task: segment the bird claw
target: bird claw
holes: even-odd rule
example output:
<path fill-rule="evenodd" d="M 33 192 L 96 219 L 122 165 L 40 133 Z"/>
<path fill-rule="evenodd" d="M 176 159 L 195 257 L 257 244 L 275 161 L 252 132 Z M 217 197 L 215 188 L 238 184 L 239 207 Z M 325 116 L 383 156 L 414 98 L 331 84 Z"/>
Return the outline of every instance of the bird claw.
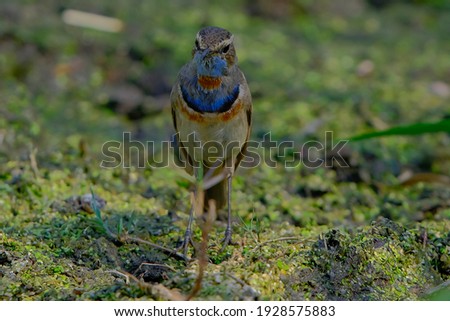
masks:
<path fill-rule="evenodd" d="M 222 252 L 224 252 L 227 246 L 227 245 L 231 245 L 234 244 L 232 240 L 232 233 L 231 228 L 226 227 L 228 228 L 225 231 L 225 235 L 221 243 L 222 243 L 221 253 Z"/>
<path fill-rule="evenodd" d="M 192 239 L 192 234 L 190 230 L 188 230 L 190 229 L 186 230 L 183 241 L 182 241 L 181 245 L 176 248 L 176 251 L 180 251 L 182 250 L 184 256 L 187 258 L 187 254 L 189 245 L 192 245 L 195 251 L 196 247 Z"/>

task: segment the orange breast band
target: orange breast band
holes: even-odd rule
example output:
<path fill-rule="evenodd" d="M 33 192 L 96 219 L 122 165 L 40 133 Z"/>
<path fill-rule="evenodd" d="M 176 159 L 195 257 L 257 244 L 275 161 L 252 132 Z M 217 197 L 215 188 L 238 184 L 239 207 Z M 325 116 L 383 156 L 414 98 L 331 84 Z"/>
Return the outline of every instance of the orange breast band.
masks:
<path fill-rule="evenodd" d="M 198 82 L 202 88 L 209 90 L 212 90 L 218 88 L 221 84 L 221 79 L 220 77 L 200 76 L 198 78 Z"/>

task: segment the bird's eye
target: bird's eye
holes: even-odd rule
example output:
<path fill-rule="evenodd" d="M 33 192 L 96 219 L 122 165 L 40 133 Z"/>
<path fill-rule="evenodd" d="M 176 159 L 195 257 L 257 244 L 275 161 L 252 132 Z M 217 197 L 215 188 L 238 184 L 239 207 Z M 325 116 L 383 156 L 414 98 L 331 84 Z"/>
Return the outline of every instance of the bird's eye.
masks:
<path fill-rule="evenodd" d="M 195 40 L 195 48 L 196 50 L 200 50 L 200 48 L 198 40 Z"/>
<path fill-rule="evenodd" d="M 223 47 L 221 51 L 223 52 L 221 53 L 227 53 L 229 51 L 230 47 L 230 45 L 225 45 L 227 46 Z"/>

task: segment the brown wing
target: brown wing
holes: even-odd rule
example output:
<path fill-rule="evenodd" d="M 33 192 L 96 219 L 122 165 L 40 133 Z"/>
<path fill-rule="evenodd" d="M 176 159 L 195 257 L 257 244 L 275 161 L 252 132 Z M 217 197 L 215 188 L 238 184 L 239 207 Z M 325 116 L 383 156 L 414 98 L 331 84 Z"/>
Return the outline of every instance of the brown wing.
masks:
<path fill-rule="evenodd" d="M 246 97 L 248 101 L 248 105 L 246 108 L 247 123 L 248 125 L 246 141 L 243 145 L 236 159 L 235 166 L 236 171 L 239 165 L 239 164 L 245 155 L 247 147 L 248 140 L 250 135 L 252 124 L 252 103 L 250 93 L 250 91 L 247 97 L 246 95 Z M 248 91 L 248 86 L 247 89 Z"/>
<path fill-rule="evenodd" d="M 176 165 L 185 169 L 188 174 L 192 175 L 193 173 L 192 162 L 183 145 L 180 141 L 176 115 L 177 111 L 176 103 L 177 99 L 177 95 L 181 95 L 179 88 L 179 83 L 177 82 L 174 86 L 171 93 L 171 109 L 172 119 L 175 131 L 173 146 L 174 150 L 174 161 Z"/>

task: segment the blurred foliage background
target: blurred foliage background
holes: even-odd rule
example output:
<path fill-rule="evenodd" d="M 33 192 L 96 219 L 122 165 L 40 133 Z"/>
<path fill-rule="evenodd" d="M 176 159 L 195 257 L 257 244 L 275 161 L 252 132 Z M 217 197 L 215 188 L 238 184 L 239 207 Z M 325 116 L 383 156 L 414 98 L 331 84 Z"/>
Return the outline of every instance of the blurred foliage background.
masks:
<path fill-rule="evenodd" d="M 49 1 L 40 2 L 22 1 L 1 5 L 1 81 L 3 127 L 9 126 L 8 132 L 3 131 L 0 154 L 3 159 L 29 152 L 30 143 L 42 149 L 60 149 L 60 140 L 88 139 L 94 151 L 100 150 L 93 144 L 121 138 L 123 130 L 142 131 L 140 139 L 167 139 L 170 134 L 170 119 L 167 115 L 168 93 L 180 67 L 189 60 L 193 38 L 200 27 L 207 25 L 219 25 L 235 32 L 241 67 L 245 72 L 252 89 L 255 105 L 254 139 L 271 130 L 275 139 L 291 139 L 300 142 L 313 138 L 323 140 L 323 132 L 328 129 L 341 138 L 367 131 L 385 129 L 394 125 L 439 120 L 448 117 L 449 81 L 448 36 L 447 29 L 449 24 L 446 1 L 323 1 L 261 1 L 230 1 L 225 4 L 208 1 L 129 2 Z M 400 175 L 403 166 L 412 166 L 424 171 L 435 170 L 448 173 L 448 155 L 442 155 L 448 145 L 448 139 L 445 135 L 438 137 L 397 138 L 354 146 L 367 164 L 369 158 L 383 159 L 383 168 L 369 173 L 378 177 L 387 174 Z M 66 7 L 118 18 L 125 23 L 122 32 L 110 33 L 67 25 L 60 17 Z M 117 118 L 114 112 L 126 116 Z"/>
<path fill-rule="evenodd" d="M 86 252 L 100 236 L 93 231 L 84 235 L 89 226 L 88 213 L 75 217 L 68 215 L 81 210 L 67 199 L 90 192 L 91 185 L 107 202 L 106 213 L 114 224 L 123 219 L 128 233 L 141 233 L 169 245 L 177 242 L 169 227 L 148 231 L 162 217 L 182 216 L 181 229 L 189 207 L 188 182 L 173 169 L 100 169 L 101 147 L 106 141 L 122 139 L 123 132 L 132 132 L 133 138 L 142 142 L 170 140 L 173 133 L 169 105 L 170 89 L 181 66 L 189 60 L 196 32 L 203 26 L 216 25 L 230 30 L 235 36 L 239 64 L 246 76 L 252 92 L 254 105 L 253 139 L 260 139 L 269 131 L 277 141 L 294 140 L 298 149 L 309 140 L 324 142 L 326 131 L 332 131 L 336 140 L 396 126 L 424 122 L 438 122 L 450 118 L 450 3 L 446 0 L 307 0 L 153 1 L 22 0 L 0 2 L 0 218 L 2 263 L 17 276 L 0 288 L 4 298 L 14 299 L 35 296 L 40 299 L 59 297 L 48 288 L 52 282 L 67 282 L 69 290 L 62 298 L 113 298 L 114 290 L 98 292 L 113 281 L 88 274 L 111 265 L 132 271 L 134 260 L 151 260 L 142 253 L 125 259 L 98 260 L 94 268 L 90 262 L 100 255 Z M 235 181 L 235 209 L 244 227 L 257 217 L 258 224 L 252 230 L 258 237 L 277 223 L 288 223 L 274 235 L 298 233 L 318 244 L 321 233 L 334 228 L 348 229 L 367 226 L 378 217 L 385 217 L 423 234 L 423 227 L 440 242 L 436 268 L 439 272 L 429 284 L 422 283 L 413 294 L 408 286 L 394 296 L 360 296 L 355 292 L 342 297 L 314 284 L 314 291 L 293 286 L 297 279 L 289 278 L 279 290 L 261 286 L 263 298 L 374 299 L 416 298 L 426 290 L 449 278 L 450 252 L 448 232 L 450 215 L 450 138 L 448 130 L 440 133 L 411 136 L 394 136 L 346 144 L 342 152 L 350 167 L 271 169 L 264 166 L 243 172 Z M 124 26 L 120 31 L 110 32 L 66 24 L 63 19 L 68 8 L 118 18 Z M 45 256 L 54 268 L 41 271 L 41 284 L 33 284 L 28 292 L 17 290 L 27 277 L 14 266 L 15 259 L 27 251 Z M 100 282 L 77 284 L 85 290 L 74 291 L 72 281 L 54 281 L 68 269 L 60 258 L 74 260 L 87 269 L 79 278 L 90 277 Z M 232 290 L 210 289 L 202 293 L 205 298 L 235 298 Z M 297 270 L 306 263 L 276 261 L 277 269 L 286 275 L 287 265 Z M 26 249 L 21 246 L 41 240 L 51 245 L 43 250 L 41 242 Z M 190 288 L 179 277 L 174 287 Z M 89 240 L 81 247 L 75 232 Z M 265 259 L 287 257 L 271 253 Z M 137 296 L 127 291 L 121 298 Z M 255 271 L 268 272 L 259 264 Z"/>

